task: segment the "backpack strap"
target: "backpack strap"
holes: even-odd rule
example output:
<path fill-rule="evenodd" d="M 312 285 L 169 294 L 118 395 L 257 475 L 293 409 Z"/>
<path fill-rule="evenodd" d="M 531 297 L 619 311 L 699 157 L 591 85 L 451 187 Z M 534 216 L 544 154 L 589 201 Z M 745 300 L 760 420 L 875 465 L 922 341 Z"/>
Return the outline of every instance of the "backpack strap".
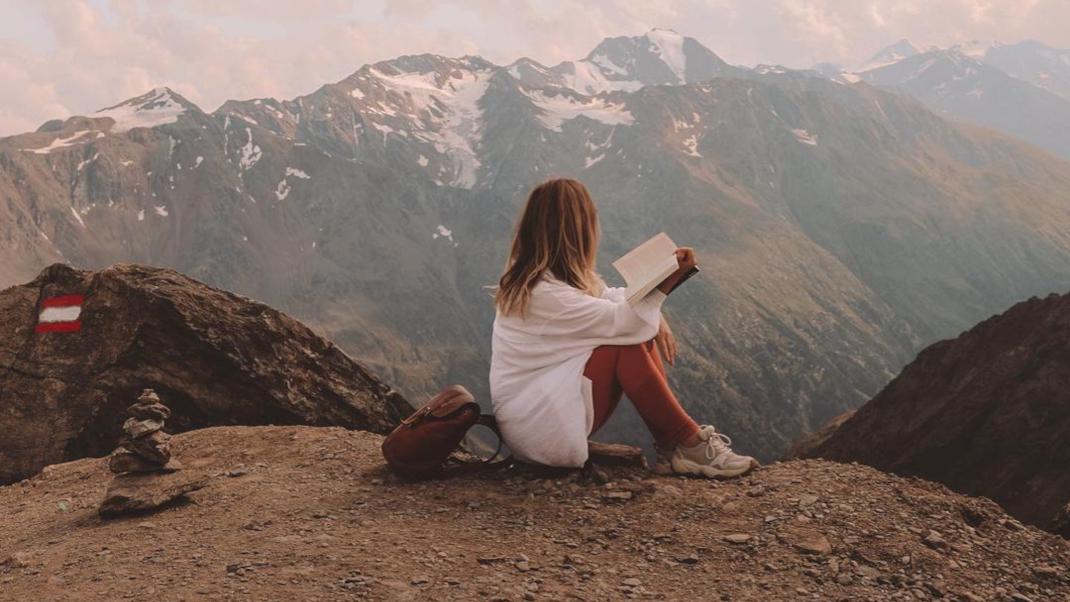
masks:
<path fill-rule="evenodd" d="M 493 455 L 486 459 L 478 462 L 465 462 L 451 456 L 448 461 L 461 465 L 449 470 L 451 473 L 459 471 L 465 473 L 476 470 L 506 468 L 513 465 L 514 460 L 511 455 L 499 460 L 497 460 L 503 446 L 503 439 L 494 414 L 481 414 L 476 421 L 475 425 L 483 426 L 491 430 L 498 438 L 498 445 Z"/>
<path fill-rule="evenodd" d="M 493 455 L 482 463 L 486 465 L 498 465 L 507 462 L 511 463 L 512 458 L 511 456 L 497 462 L 493 462 L 499 455 L 503 446 L 503 438 L 500 429 L 497 424 L 496 417 L 492 414 L 481 414 L 475 424 L 486 427 L 493 431 L 498 438 L 498 445 Z"/>
<path fill-rule="evenodd" d="M 501 438 L 501 433 L 496 421 L 496 417 L 492 414 L 481 414 L 475 423 L 488 428 Z"/>

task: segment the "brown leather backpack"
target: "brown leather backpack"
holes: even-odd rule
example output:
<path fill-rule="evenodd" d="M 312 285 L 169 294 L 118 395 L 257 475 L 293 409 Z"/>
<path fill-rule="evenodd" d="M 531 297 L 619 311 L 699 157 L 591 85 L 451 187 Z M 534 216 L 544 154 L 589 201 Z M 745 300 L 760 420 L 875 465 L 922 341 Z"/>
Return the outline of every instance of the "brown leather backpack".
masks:
<path fill-rule="evenodd" d="M 451 385 L 437 394 L 425 405 L 401 422 L 383 441 L 382 452 L 390 468 L 399 475 L 411 478 L 428 477 L 440 472 L 452 453 L 457 450 L 469 429 L 478 423 L 491 428 L 500 437 L 494 417 L 490 415 L 482 415 L 479 406 L 470 392 L 460 385 Z"/>

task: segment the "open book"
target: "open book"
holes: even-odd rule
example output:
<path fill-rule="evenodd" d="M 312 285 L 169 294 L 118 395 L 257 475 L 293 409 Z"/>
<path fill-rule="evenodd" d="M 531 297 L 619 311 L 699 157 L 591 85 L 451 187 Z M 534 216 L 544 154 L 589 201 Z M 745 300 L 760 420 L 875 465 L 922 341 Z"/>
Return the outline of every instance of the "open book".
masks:
<path fill-rule="evenodd" d="M 635 303 L 642 299 L 667 277 L 677 270 L 679 266 L 675 254 L 677 245 L 663 232 L 654 236 L 626 254 L 612 264 L 625 280 L 627 286 L 626 295 L 628 303 Z M 684 276 L 677 285 L 698 271 L 697 266 Z"/>

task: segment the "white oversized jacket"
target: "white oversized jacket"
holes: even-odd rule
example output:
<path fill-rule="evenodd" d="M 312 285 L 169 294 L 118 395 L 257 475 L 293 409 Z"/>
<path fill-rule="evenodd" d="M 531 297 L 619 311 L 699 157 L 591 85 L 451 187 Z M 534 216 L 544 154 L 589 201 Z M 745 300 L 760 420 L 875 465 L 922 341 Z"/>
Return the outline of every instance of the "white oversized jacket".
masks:
<path fill-rule="evenodd" d="M 606 344 L 626 345 L 644 342 L 654 338 L 659 328 L 661 306 L 667 295 L 656 289 L 634 305 L 625 302 L 625 288 L 606 287 L 601 297 L 594 297 L 547 273 L 533 286 L 527 315 L 523 317 L 496 315 L 493 326 L 490 389 L 492 405 L 506 444 L 517 459 L 553 466 L 581 467 L 588 457 L 587 440 L 593 425 L 592 382 L 583 375 L 585 365 L 595 347 Z"/>

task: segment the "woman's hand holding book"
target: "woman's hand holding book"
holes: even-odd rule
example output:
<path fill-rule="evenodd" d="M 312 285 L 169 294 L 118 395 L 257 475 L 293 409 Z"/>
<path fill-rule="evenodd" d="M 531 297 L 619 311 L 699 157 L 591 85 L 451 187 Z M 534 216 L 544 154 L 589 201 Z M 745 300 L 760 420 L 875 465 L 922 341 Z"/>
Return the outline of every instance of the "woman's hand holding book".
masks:
<path fill-rule="evenodd" d="M 689 247 L 681 247 L 674 250 L 678 264 L 678 269 L 663 280 L 656 288 L 667 295 L 680 283 L 694 273 L 697 269 L 697 262 L 693 248 Z"/>

